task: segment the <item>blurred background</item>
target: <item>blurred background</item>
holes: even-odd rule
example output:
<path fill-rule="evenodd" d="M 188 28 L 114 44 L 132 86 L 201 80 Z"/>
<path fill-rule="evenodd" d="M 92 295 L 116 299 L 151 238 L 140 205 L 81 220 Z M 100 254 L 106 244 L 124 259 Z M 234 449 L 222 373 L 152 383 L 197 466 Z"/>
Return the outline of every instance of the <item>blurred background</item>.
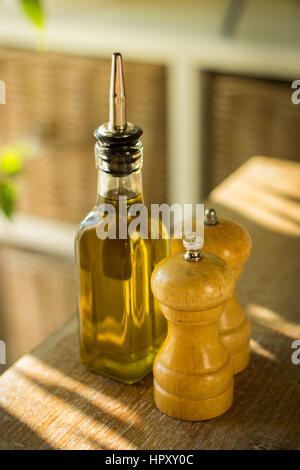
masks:
<path fill-rule="evenodd" d="M 254 154 L 299 161 L 300 125 L 300 107 L 291 103 L 292 81 L 300 78 L 300 0 L 150 0 L 109 0 L 3 0 L 0 4 L 0 78 L 2 85 L 2 103 L 0 107 L 0 338 L 7 344 L 7 365 L 34 347 L 64 323 L 76 311 L 73 268 L 73 241 L 76 227 L 96 202 L 96 172 L 94 163 L 93 130 L 108 119 L 108 94 L 111 52 L 121 51 L 124 61 L 129 120 L 144 128 L 144 162 L 143 179 L 146 202 L 203 202 L 208 193 Z"/>

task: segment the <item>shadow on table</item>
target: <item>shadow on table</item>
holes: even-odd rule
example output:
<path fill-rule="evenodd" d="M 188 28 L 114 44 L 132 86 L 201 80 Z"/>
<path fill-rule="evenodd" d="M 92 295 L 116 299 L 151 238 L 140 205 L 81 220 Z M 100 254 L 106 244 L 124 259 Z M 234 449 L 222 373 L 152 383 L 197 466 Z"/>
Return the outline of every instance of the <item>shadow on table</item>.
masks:
<path fill-rule="evenodd" d="M 60 384 L 50 385 L 30 373 L 21 374 L 33 383 L 67 404 L 67 408 L 72 407 L 119 435 L 138 448 L 150 448 L 156 440 L 156 449 L 168 449 L 170 437 L 172 434 L 172 448 L 183 449 L 199 448 L 204 449 L 281 449 L 294 448 L 300 429 L 300 415 L 299 406 L 300 386 L 296 368 L 291 362 L 291 339 L 256 322 L 253 326 L 253 333 L 259 346 L 258 351 L 253 351 L 250 365 L 245 371 L 235 377 L 235 397 L 233 407 L 224 415 L 209 421 L 198 423 L 185 422 L 166 417 L 154 407 L 152 392 L 152 375 L 147 376 L 141 383 L 131 386 L 119 384 L 108 378 L 100 377 L 85 370 L 74 361 L 73 367 L 58 365 L 50 362 L 50 367 L 55 367 L 61 372 L 82 384 L 93 388 L 95 393 L 95 401 L 91 402 L 76 392 Z M 133 420 L 126 420 L 126 410 L 117 417 L 106 409 L 111 398 L 132 411 Z M 94 441 L 95 448 L 106 448 L 96 435 L 90 436 Z M 97 392 L 107 397 L 97 400 Z M 43 354 L 40 359 L 45 360 Z M 163 427 L 164 433 L 160 432 Z"/>
<path fill-rule="evenodd" d="M 59 415 L 55 427 L 56 433 L 60 429 L 63 431 L 70 431 L 72 435 L 72 440 L 77 437 L 82 441 L 93 445 L 95 448 L 104 450 L 108 448 L 104 441 L 96 438 L 97 434 L 101 428 L 108 429 L 111 435 L 115 432 L 117 436 L 122 433 L 128 426 L 128 424 L 119 419 L 112 414 L 103 410 L 100 402 L 96 405 L 91 400 L 87 399 L 81 394 L 62 385 L 58 384 L 51 384 L 41 380 L 32 375 L 21 370 L 18 370 L 19 375 L 23 377 L 33 385 L 39 387 L 56 399 L 59 399 L 67 405 L 67 409 L 61 408 L 61 415 L 66 418 L 67 410 L 71 414 L 73 408 L 96 422 L 93 426 L 95 429 L 93 437 L 89 436 L 82 432 L 78 426 L 68 424 L 65 422 L 59 423 Z M 138 432 L 138 427 L 135 431 Z"/>
<path fill-rule="evenodd" d="M 0 407 L 0 428 L 1 430 L 5 429 L 4 434 L 2 430 L 2 436 L 0 442 L 0 450 L 35 450 L 33 449 L 49 450 L 53 448 L 47 441 L 42 438 L 27 425 L 19 420 L 15 417 L 6 411 L 4 408 Z"/>

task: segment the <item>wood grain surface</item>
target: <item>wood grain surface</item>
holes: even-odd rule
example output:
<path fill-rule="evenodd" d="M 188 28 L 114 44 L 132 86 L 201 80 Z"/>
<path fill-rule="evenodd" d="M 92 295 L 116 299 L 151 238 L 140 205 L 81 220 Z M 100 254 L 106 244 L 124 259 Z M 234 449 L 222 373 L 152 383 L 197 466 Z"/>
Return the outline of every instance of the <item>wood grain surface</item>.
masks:
<path fill-rule="evenodd" d="M 220 215 L 241 223 L 250 232 L 253 242 L 253 250 L 237 287 L 237 295 L 252 323 L 251 343 L 252 353 L 250 364 L 245 371 L 235 376 L 235 392 L 233 407 L 222 416 L 206 422 L 184 422 L 165 416 L 154 407 L 151 374 L 136 385 L 127 386 L 88 372 L 79 365 L 77 327 L 75 318 L 30 354 L 23 357 L 0 377 L 0 449 L 300 449 L 300 365 L 294 365 L 291 360 L 293 339 L 300 339 L 299 285 L 300 185 L 300 165 L 296 163 L 256 157 L 250 160 L 213 192 L 207 206 L 215 205 Z"/>

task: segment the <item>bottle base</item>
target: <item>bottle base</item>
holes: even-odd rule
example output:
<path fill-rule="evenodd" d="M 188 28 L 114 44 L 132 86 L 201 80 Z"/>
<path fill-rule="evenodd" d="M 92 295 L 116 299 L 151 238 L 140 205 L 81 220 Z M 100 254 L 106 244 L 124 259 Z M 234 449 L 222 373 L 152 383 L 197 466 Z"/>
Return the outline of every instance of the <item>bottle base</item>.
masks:
<path fill-rule="evenodd" d="M 125 384 L 131 385 L 140 381 L 152 371 L 155 354 L 152 353 L 141 359 L 128 362 L 118 362 L 110 358 L 102 357 L 99 359 L 88 360 L 81 358 L 80 362 L 88 371 L 107 377 Z"/>

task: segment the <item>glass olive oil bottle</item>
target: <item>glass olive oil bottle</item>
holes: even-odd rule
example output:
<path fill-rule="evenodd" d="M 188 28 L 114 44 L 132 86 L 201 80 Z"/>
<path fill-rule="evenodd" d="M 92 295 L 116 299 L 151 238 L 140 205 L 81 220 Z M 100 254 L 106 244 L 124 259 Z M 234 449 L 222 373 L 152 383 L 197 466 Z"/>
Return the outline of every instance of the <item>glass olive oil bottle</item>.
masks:
<path fill-rule="evenodd" d="M 151 370 L 155 355 L 166 335 L 167 325 L 151 292 L 150 282 L 151 274 L 155 266 L 169 251 L 169 240 L 161 236 L 159 239 L 143 238 L 137 234 L 133 237 L 121 237 L 119 231 L 120 197 L 125 200 L 127 210 L 134 204 L 143 204 L 142 179 L 141 175 L 142 159 L 141 128 L 126 121 L 125 90 L 121 55 L 115 52 L 112 61 L 109 122 L 99 127 L 95 132 L 97 140 L 95 148 L 98 177 L 98 197 L 96 207 L 88 214 L 79 227 L 75 243 L 77 273 L 76 278 L 77 284 L 81 363 L 88 369 L 127 383 L 137 382 Z M 115 237 L 99 238 L 99 229 L 105 221 L 103 214 L 103 203 L 115 209 L 115 217 L 112 226 Z M 165 229 L 159 221 L 160 236 Z M 128 225 L 132 219 L 126 215 Z"/>

